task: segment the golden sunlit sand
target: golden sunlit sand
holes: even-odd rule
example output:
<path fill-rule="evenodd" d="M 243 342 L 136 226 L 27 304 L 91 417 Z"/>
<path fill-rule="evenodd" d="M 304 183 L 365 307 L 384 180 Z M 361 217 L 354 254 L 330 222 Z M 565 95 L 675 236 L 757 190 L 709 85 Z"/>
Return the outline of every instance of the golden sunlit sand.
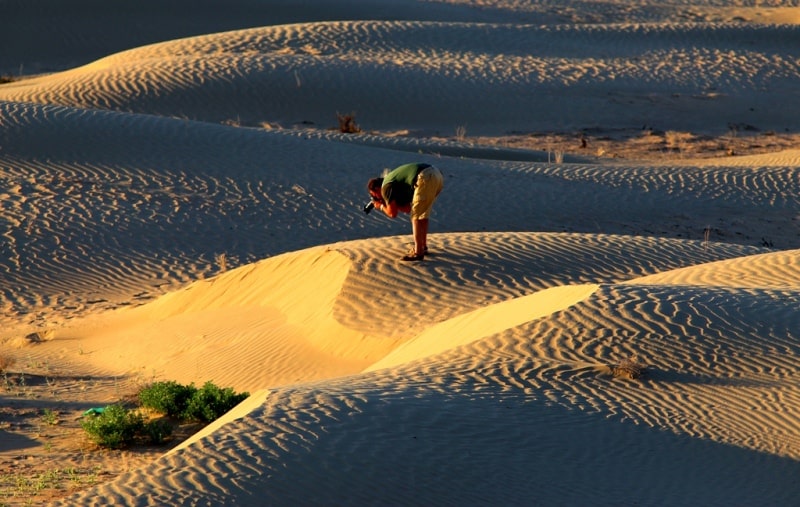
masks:
<path fill-rule="evenodd" d="M 0 44 L 0 149 L 0 359 L 7 361 L 0 393 L 0 505 L 650 505 L 795 505 L 800 495 L 800 144 L 799 7 L 791 2 L 558 2 L 303 2 L 229 2 L 221 6 L 173 0 L 87 13 L 76 4 L 58 18 L 32 10 L 26 2 L 7 2 L 1 25 L 14 44 Z M 89 444 L 79 425 L 82 412 L 130 398 L 139 386 L 155 380 L 228 386 L 252 396 L 207 427 L 187 427 L 167 445 L 103 451 Z M 430 255 L 417 264 L 398 261 L 412 240 L 407 215 L 397 220 L 363 212 L 368 178 L 411 160 L 436 164 L 446 183 L 431 220 Z M 343 134 L 335 127 L 339 115 L 352 114 L 362 132 Z"/>

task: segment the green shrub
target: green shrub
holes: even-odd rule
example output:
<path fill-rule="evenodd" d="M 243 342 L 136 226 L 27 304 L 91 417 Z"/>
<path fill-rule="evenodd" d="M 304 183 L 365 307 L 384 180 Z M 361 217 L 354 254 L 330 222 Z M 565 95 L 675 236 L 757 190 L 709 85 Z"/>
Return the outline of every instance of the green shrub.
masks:
<path fill-rule="evenodd" d="M 149 440 L 152 444 L 161 445 L 172 435 L 173 428 L 170 423 L 162 419 L 156 419 L 150 421 L 144 425 L 144 429 L 143 432 L 148 436 Z"/>
<path fill-rule="evenodd" d="M 220 388 L 209 381 L 200 390 L 192 384 L 185 386 L 172 381 L 154 383 L 139 392 L 139 401 L 143 407 L 154 410 L 172 417 L 208 423 L 218 418 L 249 396 L 249 393 L 236 394 L 232 388 Z M 162 444 L 172 435 L 173 427 L 168 421 L 159 418 L 145 423 L 143 416 L 135 411 L 130 411 L 120 405 L 112 405 L 101 409 L 88 410 L 81 426 L 98 445 L 114 448 L 118 448 L 132 443 L 136 437 L 147 437 L 152 444 Z"/>
<path fill-rule="evenodd" d="M 81 423 L 82 428 L 88 433 L 90 438 L 98 444 L 105 447 L 116 448 L 126 446 L 133 442 L 136 436 L 144 428 L 144 421 L 142 416 L 136 412 L 130 411 L 120 405 L 112 405 L 105 408 L 100 414 L 86 416 Z"/>
<path fill-rule="evenodd" d="M 249 393 L 236 394 L 232 388 L 220 388 L 209 381 L 201 388 L 195 391 L 186 408 L 183 414 L 183 418 L 197 420 L 208 423 L 220 417 L 249 396 Z"/>
<path fill-rule="evenodd" d="M 173 381 L 163 381 L 161 382 L 156 382 L 142 389 L 139 394 L 139 400 L 142 406 L 149 408 L 172 417 L 181 417 L 185 410 L 190 400 L 197 390 L 193 385 L 185 386 Z"/>

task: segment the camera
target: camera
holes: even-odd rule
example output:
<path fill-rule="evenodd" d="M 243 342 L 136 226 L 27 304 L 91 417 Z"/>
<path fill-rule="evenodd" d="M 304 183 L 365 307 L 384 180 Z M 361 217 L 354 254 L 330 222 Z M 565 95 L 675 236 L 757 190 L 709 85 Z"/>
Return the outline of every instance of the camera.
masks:
<path fill-rule="evenodd" d="M 374 209 L 375 205 L 374 201 L 370 201 L 370 202 L 365 205 L 364 204 L 363 210 L 365 214 L 368 214 Z"/>

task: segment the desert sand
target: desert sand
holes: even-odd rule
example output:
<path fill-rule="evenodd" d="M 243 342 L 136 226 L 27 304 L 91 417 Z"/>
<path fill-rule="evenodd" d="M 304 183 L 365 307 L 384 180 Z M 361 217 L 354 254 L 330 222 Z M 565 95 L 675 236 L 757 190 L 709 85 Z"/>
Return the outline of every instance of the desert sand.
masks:
<path fill-rule="evenodd" d="M 0 394 L 0 505 L 786 505 L 798 505 L 800 480 L 800 7 L 796 1 L 489 1 L 145 1 L 132 6 L 0 0 L 0 75 L 0 221 L 0 357 L 9 360 Z M 164 446 L 109 451 L 92 448 L 78 427 L 83 411 L 119 401 L 154 379 L 229 386 L 252 395 L 222 418 Z M 368 178 L 411 160 L 435 164 L 446 178 L 431 221 L 430 255 L 417 264 L 398 261 L 411 242 L 409 220 L 362 213 Z M 640 378 L 619 378 L 614 367 L 631 358 L 645 368 Z M 340 133 L 337 115 L 352 115 L 362 132 Z M 56 476 L 65 478 L 38 490 L 25 481 Z M 43 411 L 59 414 L 57 423 L 43 424 Z"/>

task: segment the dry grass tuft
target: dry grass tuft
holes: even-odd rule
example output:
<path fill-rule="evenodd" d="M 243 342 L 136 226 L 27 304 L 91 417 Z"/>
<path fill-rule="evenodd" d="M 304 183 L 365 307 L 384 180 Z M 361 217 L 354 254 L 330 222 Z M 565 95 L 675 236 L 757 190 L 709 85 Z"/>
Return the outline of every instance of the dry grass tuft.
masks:
<path fill-rule="evenodd" d="M 0 357 L 0 373 L 4 373 L 8 371 L 8 369 L 14 365 L 16 361 L 13 357 L 3 354 Z"/>
<path fill-rule="evenodd" d="M 228 267 L 227 264 L 227 258 L 225 253 L 220 253 L 215 256 L 215 261 L 219 270 L 220 274 L 226 272 Z"/>
<path fill-rule="evenodd" d="M 621 361 L 617 364 L 610 366 L 614 378 L 622 378 L 634 380 L 638 379 L 645 373 L 646 365 L 638 362 L 638 358 L 635 355 Z"/>
<path fill-rule="evenodd" d="M 361 132 L 361 130 L 356 123 L 354 113 L 347 114 L 343 114 L 337 113 L 337 115 L 339 126 L 339 131 L 342 133 L 357 133 Z"/>

